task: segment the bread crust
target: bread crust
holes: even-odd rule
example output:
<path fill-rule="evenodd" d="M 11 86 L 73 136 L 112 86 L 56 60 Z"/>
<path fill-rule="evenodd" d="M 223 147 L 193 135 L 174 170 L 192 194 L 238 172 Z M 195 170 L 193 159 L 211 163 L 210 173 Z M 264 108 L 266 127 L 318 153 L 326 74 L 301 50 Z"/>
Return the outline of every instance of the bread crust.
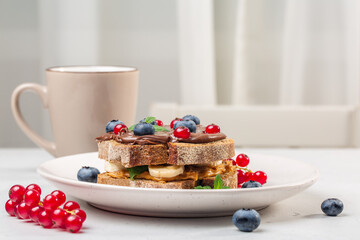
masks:
<path fill-rule="evenodd" d="M 119 143 L 113 140 L 104 141 L 98 142 L 98 153 L 99 158 L 112 162 L 113 161 L 120 161 L 123 166 L 127 168 L 143 165 L 152 165 L 167 164 L 181 165 L 200 164 L 231 158 L 235 155 L 233 139 L 228 138 L 213 142 L 200 144 L 186 143 L 168 143 L 168 145 L 163 144 L 151 145 L 128 145 Z"/>

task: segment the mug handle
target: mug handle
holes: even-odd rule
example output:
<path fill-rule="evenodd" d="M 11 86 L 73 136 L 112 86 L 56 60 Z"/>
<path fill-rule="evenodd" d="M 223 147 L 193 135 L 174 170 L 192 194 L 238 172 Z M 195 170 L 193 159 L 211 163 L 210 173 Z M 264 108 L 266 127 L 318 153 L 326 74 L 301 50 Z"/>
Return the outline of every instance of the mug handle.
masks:
<path fill-rule="evenodd" d="M 14 117 L 18 125 L 23 131 L 34 143 L 43 148 L 51 154 L 55 156 L 56 152 L 56 146 L 54 142 L 51 142 L 45 139 L 38 134 L 26 123 L 20 110 L 19 101 L 20 95 L 25 91 L 30 91 L 35 93 L 40 96 L 42 103 L 44 108 L 48 108 L 48 93 L 47 88 L 48 87 L 33 83 L 25 83 L 20 85 L 13 91 L 11 99 L 11 106 Z"/>

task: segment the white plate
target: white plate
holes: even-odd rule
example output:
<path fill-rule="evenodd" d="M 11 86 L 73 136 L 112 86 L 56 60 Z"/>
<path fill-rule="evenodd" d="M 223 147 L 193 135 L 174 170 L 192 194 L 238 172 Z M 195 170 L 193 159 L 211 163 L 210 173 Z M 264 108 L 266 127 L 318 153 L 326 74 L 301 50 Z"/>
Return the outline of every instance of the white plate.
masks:
<path fill-rule="evenodd" d="M 237 210 L 241 208 L 251 208 L 260 209 L 296 194 L 311 186 L 316 181 L 319 176 L 319 172 L 312 166 L 308 164 L 290 159 L 272 156 L 254 154 L 250 156 L 251 160 L 250 169 L 255 170 L 262 170 L 266 172 L 268 176 L 268 182 L 262 188 L 240 189 L 200 190 L 191 189 L 187 190 L 179 189 L 153 189 L 126 187 L 99 184 L 93 183 L 81 182 L 77 180 L 77 171 L 83 166 L 92 166 L 97 168 L 103 173 L 104 161 L 97 158 L 97 152 L 67 156 L 48 161 L 38 167 L 37 172 L 66 193 L 86 201 L 92 205 L 105 210 L 128 214 L 148 216 L 173 217 L 206 217 L 231 215 Z"/>

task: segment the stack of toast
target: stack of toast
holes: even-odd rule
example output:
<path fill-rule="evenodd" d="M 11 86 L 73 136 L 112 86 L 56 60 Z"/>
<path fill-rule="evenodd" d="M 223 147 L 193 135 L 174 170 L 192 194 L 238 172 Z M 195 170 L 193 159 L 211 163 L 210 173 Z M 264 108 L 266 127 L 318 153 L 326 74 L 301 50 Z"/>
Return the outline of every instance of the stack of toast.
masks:
<path fill-rule="evenodd" d="M 98 175 L 97 182 L 101 184 L 147 188 L 187 189 L 191 189 L 197 186 L 208 186 L 213 187 L 216 175 L 220 175 L 224 186 L 231 188 L 237 188 L 237 174 L 236 167 L 232 165 L 232 161 L 228 161 L 235 155 L 234 146 L 234 141 L 222 133 L 217 137 L 204 132 L 204 127 L 198 124 L 196 132 L 192 133 L 190 137 L 187 141 L 174 137 L 174 130 L 166 126 L 166 130 L 162 131 L 157 131 L 152 135 L 135 136 L 132 131 L 125 132 L 120 134 L 109 132 L 97 138 L 99 159 L 105 159 L 105 172 Z M 192 141 L 192 139 L 202 139 L 200 140 Z"/>

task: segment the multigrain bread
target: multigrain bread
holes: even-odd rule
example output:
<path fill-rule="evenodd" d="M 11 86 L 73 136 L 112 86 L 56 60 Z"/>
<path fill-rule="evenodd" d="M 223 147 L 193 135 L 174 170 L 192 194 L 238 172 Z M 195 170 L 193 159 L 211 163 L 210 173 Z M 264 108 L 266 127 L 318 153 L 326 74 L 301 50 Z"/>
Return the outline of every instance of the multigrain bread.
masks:
<path fill-rule="evenodd" d="M 98 175 L 98 183 L 103 184 L 107 184 L 121 186 L 137 187 L 146 188 L 154 188 L 177 189 L 192 189 L 198 185 L 215 187 L 214 186 L 215 177 L 208 177 L 198 181 L 192 180 L 168 181 L 170 182 L 157 181 L 142 179 L 138 179 L 130 180 L 129 178 L 123 179 L 125 178 L 115 178 L 111 176 L 106 172 Z M 233 172 L 229 172 L 221 174 L 220 175 L 223 182 L 223 186 L 227 186 L 231 188 L 237 188 L 237 175 L 236 171 L 231 171 Z"/>
<path fill-rule="evenodd" d="M 112 162 L 116 161 L 120 161 L 123 166 L 127 168 L 144 165 L 155 165 L 164 164 L 183 165 L 207 163 L 217 161 L 220 159 L 227 159 L 231 158 L 235 155 L 233 139 L 227 138 L 222 140 L 206 143 L 199 144 L 185 143 L 174 143 L 151 145 L 131 145 L 119 143 L 113 140 L 98 142 L 99 158 Z"/>

